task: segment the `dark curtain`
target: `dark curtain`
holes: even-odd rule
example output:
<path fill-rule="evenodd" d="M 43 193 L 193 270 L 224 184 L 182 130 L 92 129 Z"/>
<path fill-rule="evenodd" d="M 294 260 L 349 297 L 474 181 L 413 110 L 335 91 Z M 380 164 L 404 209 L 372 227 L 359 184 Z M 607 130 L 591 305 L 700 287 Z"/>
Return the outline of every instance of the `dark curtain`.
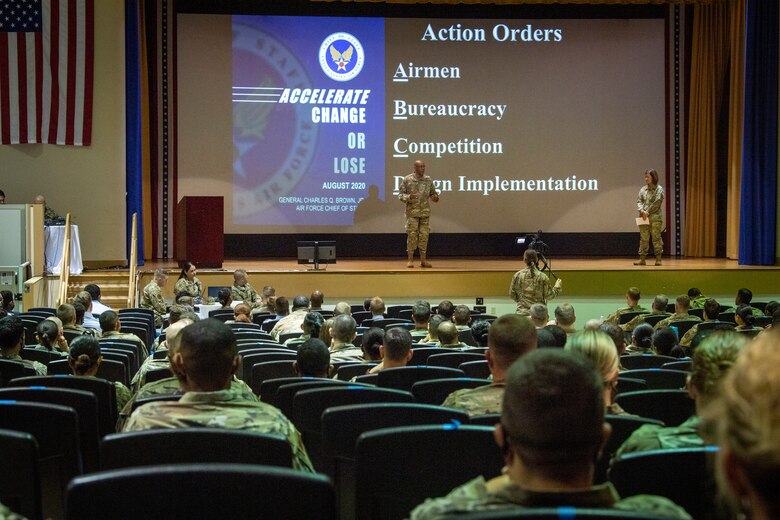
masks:
<path fill-rule="evenodd" d="M 139 0 L 126 0 L 125 9 L 126 98 L 126 234 L 128 262 L 131 251 L 132 229 L 132 217 L 134 213 L 138 213 L 137 260 L 138 265 L 144 265 L 144 250 L 143 227 L 140 223 L 143 213 L 143 178 L 142 133 L 141 43 L 139 38 L 140 16 Z"/>

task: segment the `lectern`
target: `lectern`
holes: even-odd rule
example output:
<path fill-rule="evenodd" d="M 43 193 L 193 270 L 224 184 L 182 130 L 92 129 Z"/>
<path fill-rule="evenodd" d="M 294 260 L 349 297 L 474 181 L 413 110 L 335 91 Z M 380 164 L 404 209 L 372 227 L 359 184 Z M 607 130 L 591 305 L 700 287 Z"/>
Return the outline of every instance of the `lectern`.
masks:
<path fill-rule="evenodd" d="M 200 267 L 221 268 L 224 258 L 224 202 L 223 197 L 213 196 L 185 196 L 179 201 L 177 209 L 176 232 L 176 258 L 179 262 L 189 261 Z"/>

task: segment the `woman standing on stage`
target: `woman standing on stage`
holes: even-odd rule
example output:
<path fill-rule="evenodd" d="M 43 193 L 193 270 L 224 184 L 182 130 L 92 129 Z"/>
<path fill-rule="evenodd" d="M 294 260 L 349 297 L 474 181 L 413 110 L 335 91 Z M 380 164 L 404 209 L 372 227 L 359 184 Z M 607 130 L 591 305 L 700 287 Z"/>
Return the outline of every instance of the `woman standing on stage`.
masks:
<path fill-rule="evenodd" d="M 646 265 L 646 258 L 649 248 L 649 243 L 651 236 L 656 259 L 655 266 L 661 265 L 661 257 L 663 252 L 662 229 L 662 211 L 664 196 L 664 190 L 658 183 L 658 173 L 653 169 L 649 169 L 644 173 L 645 185 L 640 189 L 637 201 L 637 207 L 640 217 L 650 222 L 639 226 L 640 233 L 639 260 L 633 265 Z"/>

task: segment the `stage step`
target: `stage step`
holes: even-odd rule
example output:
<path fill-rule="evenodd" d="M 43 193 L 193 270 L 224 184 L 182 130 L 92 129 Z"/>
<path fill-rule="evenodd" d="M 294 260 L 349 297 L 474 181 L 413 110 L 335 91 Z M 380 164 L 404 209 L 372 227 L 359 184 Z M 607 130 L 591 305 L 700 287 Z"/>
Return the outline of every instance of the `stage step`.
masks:
<path fill-rule="evenodd" d="M 129 283 L 129 272 L 126 270 L 97 270 L 95 271 L 88 271 L 78 275 L 70 275 L 68 286 L 68 298 L 70 299 L 83 289 L 88 284 L 95 284 L 99 286 L 101 290 L 101 303 L 114 309 L 126 308 Z"/>

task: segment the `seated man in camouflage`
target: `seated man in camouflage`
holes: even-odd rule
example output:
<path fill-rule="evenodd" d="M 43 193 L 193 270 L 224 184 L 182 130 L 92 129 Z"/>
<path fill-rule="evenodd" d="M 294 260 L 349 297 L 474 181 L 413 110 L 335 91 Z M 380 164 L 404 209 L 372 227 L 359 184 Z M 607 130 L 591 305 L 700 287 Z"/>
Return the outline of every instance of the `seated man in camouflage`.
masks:
<path fill-rule="evenodd" d="M 437 333 L 439 341 L 437 346 L 449 349 L 461 349 L 468 346 L 459 341 L 459 333 L 456 325 L 450 321 L 445 321 L 440 323 L 437 329 Z"/>
<path fill-rule="evenodd" d="M 662 327 L 670 326 L 672 324 L 679 321 L 703 321 L 698 317 L 688 313 L 690 306 L 690 298 L 686 295 L 681 295 L 676 298 L 675 307 L 675 313 L 667 318 L 660 321 L 653 327 L 657 330 Z"/>
<path fill-rule="evenodd" d="M 169 357 L 155 359 L 151 356 L 148 356 L 134 376 L 131 382 L 131 387 L 135 390 L 144 386 L 147 383 L 145 377 L 147 373 L 155 369 L 170 368 L 170 361 Z M 165 348 L 161 349 L 170 351 L 168 345 L 176 345 L 180 332 L 187 326 L 195 322 L 188 318 L 183 318 L 176 321 L 166 329 L 166 333 Z"/>
<path fill-rule="evenodd" d="M 462 389 L 449 394 L 442 406 L 464 410 L 471 416 L 493 413 L 500 413 L 505 389 L 505 380 L 508 370 L 516 360 L 525 354 L 537 348 L 537 331 L 532 322 L 525 316 L 512 314 L 502 316 L 495 320 L 488 331 L 488 349 L 485 354 L 492 377 L 492 384 L 472 389 Z"/>
<path fill-rule="evenodd" d="M 742 304 L 750 306 L 753 316 L 759 317 L 764 315 L 763 311 L 757 308 L 750 305 L 753 297 L 752 291 L 747 288 L 740 288 L 737 293 L 735 300 L 735 308 Z"/>
<path fill-rule="evenodd" d="M 143 340 L 134 334 L 126 333 L 121 333 L 121 322 L 117 313 L 113 309 L 100 314 L 99 324 L 102 331 L 100 338 L 105 340 L 118 339 L 129 341 L 139 345 L 144 360 L 148 355 L 148 350 Z"/>
<path fill-rule="evenodd" d="M 720 313 L 720 305 L 715 299 L 710 298 L 705 301 L 703 309 L 703 322 L 716 322 Z M 699 331 L 699 324 L 696 324 L 683 335 L 679 342 L 680 346 L 686 349 L 689 348 L 693 339 Z"/>
<path fill-rule="evenodd" d="M 350 315 L 340 315 L 333 318 L 329 331 L 332 341 L 330 348 L 331 360 L 335 362 L 342 361 L 364 362 L 363 352 L 361 348 L 354 345 L 353 342 L 356 336 L 356 331 L 357 325 L 355 319 Z"/>
<path fill-rule="evenodd" d="M 380 348 L 381 362 L 369 370 L 368 373 L 372 374 L 388 368 L 392 368 L 405 367 L 412 358 L 412 338 L 410 332 L 400 327 L 391 327 L 384 334 Z"/>
<path fill-rule="evenodd" d="M 428 334 L 428 324 L 431 317 L 431 308 L 429 302 L 418 299 L 412 307 L 412 319 L 416 327 L 410 332 L 413 340 L 419 341 L 425 338 Z"/>
<path fill-rule="evenodd" d="M 651 311 L 647 314 L 640 315 L 635 317 L 625 324 L 619 326 L 625 331 L 631 332 L 639 325 L 645 323 L 645 317 L 653 315 L 663 315 L 667 314 L 666 308 L 668 303 L 668 297 L 663 294 L 658 294 L 654 299 L 651 307 Z"/>
<path fill-rule="evenodd" d="M 179 381 L 184 393 L 179 401 L 168 401 L 147 403 L 136 409 L 125 424 L 122 431 L 134 431 L 158 428 L 210 427 L 234 429 L 279 435 L 290 443 L 293 456 L 293 467 L 303 471 L 314 471 L 297 429 L 277 408 L 255 400 L 249 400 L 231 388 L 232 379 L 240 364 L 235 338 L 229 326 L 215 319 L 206 319 L 186 327 L 182 332 L 178 348 L 171 359 L 171 367 Z"/>
<path fill-rule="evenodd" d="M 330 378 L 334 368 L 330 363 L 330 353 L 327 347 L 323 341 L 317 338 L 309 338 L 298 346 L 296 360 L 293 364 L 296 374 L 301 377 Z"/>
<path fill-rule="evenodd" d="M 719 383 L 729 370 L 748 341 L 742 334 L 730 331 L 717 331 L 706 337 L 694 351 L 691 370 L 687 380 L 688 393 L 695 400 L 697 413 L 678 426 L 668 427 L 653 425 L 645 425 L 634 431 L 616 452 L 616 457 L 626 453 L 662 449 L 700 447 L 706 445 L 699 432 L 700 419 L 699 414 L 718 394 Z"/>
<path fill-rule="evenodd" d="M 641 297 L 641 294 L 639 289 L 635 287 L 630 287 L 626 294 L 626 306 L 617 310 L 608 316 L 604 321 L 608 323 L 619 324 L 620 318 L 623 314 L 639 312 L 650 312 L 638 304 Z"/>
<path fill-rule="evenodd" d="M 231 288 L 232 297 L 234 301 L 240 301 L 245 303 L 252 307 L 256 305 L 260 305 L 261 301 L 256 291 L 247 280 L 247 272 L 243 269 L 237 269 L 234 273 L 234 282 Z"/>
<path fill-rule="evenodd" d="M 531 304 L 529 317 L 534 324 L 537 329 L 547 326 L 548 322 L 550 321 L 548 307 L 544 304 L 536 303 L 532 305 Z"/>
<path fill-rule="evenodd" d="M 471 317 L 471 312 L 468 306 L 460 304 L 455 307 L 452 319 L 456 326 L 458 331 L 461 331 L 470 329 Z"/>
<path fill-rule="evenodd" d="M 590 361 L 580 354 L 559 349 L 540 349 L 523 356 L 509 369 L 500 423 L 495 426 L 495 440 L 504 453 L 505 465 L 503 474 L 488 481 L 481 476 L 455 489 L 445 497 L 427 500 L 411 512 L 410 520 L 426 520 L 453 518 L 468 512 L 561 506 L 643 512 L 653 517 L 686 519 L 690 517 L 684 510 L 665 498 L 647 495 L 639 495 L 621 500 L 611 483 L 593 485 L 594 464 L 611 431 L 604 418 L 603 384 Z"/>
<path fill-rule="evenodd" d="M 159 268 L 154 271 L 154 279 L 145 286 L 141 295 L 141 301 L 139 305 L 141 308 L 152 309 L 154 312 L 156 327 L 161 327 L 167 310 L 167 306 L 162 294 L 162 288 L 167 285 L 168 275 L 164 269 Z"/>

